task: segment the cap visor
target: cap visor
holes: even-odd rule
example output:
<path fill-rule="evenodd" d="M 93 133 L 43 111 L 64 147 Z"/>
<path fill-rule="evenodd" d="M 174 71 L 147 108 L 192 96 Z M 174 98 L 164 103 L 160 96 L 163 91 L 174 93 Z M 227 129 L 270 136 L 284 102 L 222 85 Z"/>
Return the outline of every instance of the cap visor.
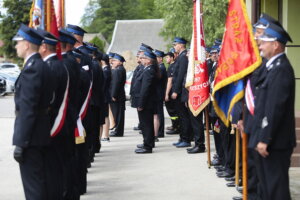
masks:
<path fill-rule="evenodd" d="M 22 36 L 18 35 L 15 36 L 11 39 L 14 41 L 20 41 L 25 40 Z"/>

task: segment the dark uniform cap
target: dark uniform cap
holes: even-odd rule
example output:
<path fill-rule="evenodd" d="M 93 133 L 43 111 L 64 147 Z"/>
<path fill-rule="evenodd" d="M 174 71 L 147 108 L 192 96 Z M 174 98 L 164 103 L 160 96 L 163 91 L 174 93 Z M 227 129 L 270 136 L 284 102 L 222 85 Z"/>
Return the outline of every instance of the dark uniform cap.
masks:
<path fill-rule="evenodd" d="M 211 47 L 210 53 L 218 53 L 220 51 L 220 47 L 217 45 L 215 45 Z"/>
<path fill-rule="evenodd" d="M 94 44 L 86 42 L 82 43 L 85 45 L 90 54 L 92 54 L 92 53 L 97 51 L 98 49 Z"/>
<path fill-rule="evenodd" d="M 206 52 L 210 53 L 210 52 L 212 48 L 211 47 L 207 47 L 205 48 Z"/>
<path fill-rule="evenodd" d="M 77 40 L 71 33 L 64 29 L 60 29 L 59 32 L 60 37 L 59 35 L 59 37 L 60 41 L 64 43 L 68 43 L 74 45 L 77 41 Z"/>
<path fill-rule="evenodd" d="M 187 42 L 187 40 L 183 39 L 185 38 L 175 37 L 173 43 L 174 45 L 175 43 L 186 44 Z"/>
<path fill-rule="evenodd" d="M 275 24 L 271 23 L 267 28 L 264 33 L 259 39 L 263 41 L 278 41 L 284 44 L 285 44 L 289 41 L 292 42 L 292 40 L 288 33 L 284 30 L 284 28 Z"/>
<path fill-rule="evenodd" d="M 220 39 L 215 39 L 214 44 L 215 45 L 219 46 L 220 44 L 221 46 L 222 40 Z"/>
<path fill-rule="evenodd" d="M 144 52 L 144 56 L 145 56 L 152 59 L 156 59 L 157 55 L 156 57 L 156 53 L 155 55 L 152 51 L 146 51 Z"/>
<path fill-rule="evenodd" d="M 124 57 L 116 53 L 115 53 L 113 57 L 113 59 L 116 59 L 122 62 L 126 62 L 125 61 Z"/>
<path fill-rule="evenodd" d="M 75 59 L 76 58 L 82 59 L 81 58 L 83 54 L 79 49 L 73 49 L 73 52 L 72 50 L 74 57 L 75 55 Z"/>
<path fill-rule="evenodd" d="M 254 24 L 254 27 L 257 28 L 265 29 L 269 26 L 268 25 L 272 23 L 277 25 L 278 26 L 282 27 L 282 26 L 279 21 L 268 15 L 264 13 L 262 13 L 260 17 L 260 18 L 256 24 Z"/>
<path fill-rule="evenodd" d="M 58 43 L 59 39 L 51 33 L 44 30 L 40 28 L 38 28 L 37 31 L 43 38 L 43 39 L 42 43 L 46 43 L 45 44 L 56 46 L 55 45 Z"/>
<path fill-rule="evenodd" d="M 27 40 L 28 41 L 31 43 L 38 45 L 41 45 L 43 38 L 37 31 L 23 24 L 22 23 L 17 33 L 13 38 L 12 40 L 15 41 Z"/>
<path fill-rule="evenodd" d="M 170 48 L 169 52 L 173 53 L 173 54 L 177 52 L 175 50 L 172 46 L 172 48 Z"/>
<path fill-rule="evenodd" d="M 148 51 L 146 50 L 150 51 L 153 51 L 153 48 L 150 46 L 143 43 L 142 42 L 139 50 L 140 51 Z"/>
<path fill-rule="evenodd" d="M 172 52 L 168 52 L 164 55 L 167 56 L 169 56 L 174 58 L 174 53 Z"/>
<path fill-rule="evenodd" d="M 109 63 L 109 56 L 107 54 L 103 54 L 101 60 L 106 62 Z"/>
<path fill-rule="evenodd" d="M 113 58 L 115 54 L 116 53 L 110 52 L 109 52 L 108 56 L 110 57 L 108 58 Z"/>
<path fill-rule="evenodd" d="M 164 57 L 165 55 L 166 54 L 162 51 L 158 50 L 154 50 L 153 53 L 158 57 Z"/>
<path fill-rule="evenodd" d="M 85 30 L 80 27 L 76 25 L 74 25 L 68 24 L 66 30 L 72 33 L 77 35 L 84 36 L 85 33 L 87 33 Z"/>

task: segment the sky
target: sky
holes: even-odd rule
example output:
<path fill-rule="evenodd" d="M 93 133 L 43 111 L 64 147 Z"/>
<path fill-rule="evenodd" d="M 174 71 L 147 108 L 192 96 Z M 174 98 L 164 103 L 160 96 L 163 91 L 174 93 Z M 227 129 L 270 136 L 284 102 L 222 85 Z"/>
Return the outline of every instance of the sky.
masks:
<path fill-rule="evenodd" d="M 66 24 L 70 24 L 79 25 L 81 17 L 83 16 L 85 8 L 89 1 L 90 0 L 65 0 L 65 4 L 66 20 Z"/>

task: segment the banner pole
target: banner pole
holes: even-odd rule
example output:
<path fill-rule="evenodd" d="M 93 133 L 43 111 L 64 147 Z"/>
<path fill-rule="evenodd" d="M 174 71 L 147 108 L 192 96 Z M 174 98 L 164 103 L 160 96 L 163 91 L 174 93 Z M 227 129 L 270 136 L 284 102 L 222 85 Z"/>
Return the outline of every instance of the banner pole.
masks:
<path fill-rule="evenodd" d="M 247 144 L 248 136 L 244 131 L 243 133 L 242 143 L 243 159 L 243 166 L 242 164 L 243 172 L 243 200 L 247 200 L 247 183 L 248 185 L 247 176 L 248 178 L 247 171 Z"/>
<path fill-rule="evenodd" d="M 237 188 L 239 185 L 239 178 L 240 174 L 239 171 L 240 155 L 240 132 L 236 127 L 235 131 L 236 137 L 236 153 L 235 168 L 235 184 Z"/>
<path fill-rule="evenodd" d="M 205 116 L 206 132 L 206 138 L 207 154 L 207 160 L 208 168 L 211 168 L 211 158 L 210 145 L 210 141 L 209 126 L 208 112 L 208 108 L 206 105 L 205 112 Z"/>

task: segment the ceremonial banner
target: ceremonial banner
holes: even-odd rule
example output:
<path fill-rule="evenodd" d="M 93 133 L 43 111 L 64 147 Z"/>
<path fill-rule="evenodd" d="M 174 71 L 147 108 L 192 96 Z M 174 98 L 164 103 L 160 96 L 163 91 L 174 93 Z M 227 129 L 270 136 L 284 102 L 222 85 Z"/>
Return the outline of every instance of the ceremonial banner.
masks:
<path fill-rule="evenodd" d="M 54 2 L 57 20 L 57 24 L 58 28 L 63 28 L 65 25 L 65 0 L 54 0 Z"/>
<path fill-rule="evenodd" d="M 242 98 L 244 94 L 244 84 L 242 78 L 253 72 L 261 63 L 261 58 L 255 41 L 253 36 L 252 29 L 246 10 L 244 0 L 230 0 L 229 3 L 227 17 L 226 16 L 225 32 L 215 77 L 214 87 L 212 95 L 214 99 L 213 104 L 217 114 L 227 127 L 229 126 L 230 120 L 230 114 L 234 104 Z"/>
<path fill-rule="evenodd" d="M 203 25 L 202 16 L 200 6 L 200 0 L 194 0 L 193 19 L 193 34 L 190 51 L 188 68 L 185 87 L 189 89 L 189 98 L 188 103 L 190 111 L 196 116 L 206 107 L 210 100 L 209 89 L 210 89 L 209 84 L 208 71 L 206 62 L 205 47 Z"/>
<path fill-rule="evenodd" d="M 44 0 L 34 0 L 32 4 L 32 7 L 30 11 L 30 22 L 29 26 L 32 27 L 36 28 L 38 27 L 42 29 L 44 29 L 45 25 L 44 20 L 45 22 L 44 2 Z"/>

